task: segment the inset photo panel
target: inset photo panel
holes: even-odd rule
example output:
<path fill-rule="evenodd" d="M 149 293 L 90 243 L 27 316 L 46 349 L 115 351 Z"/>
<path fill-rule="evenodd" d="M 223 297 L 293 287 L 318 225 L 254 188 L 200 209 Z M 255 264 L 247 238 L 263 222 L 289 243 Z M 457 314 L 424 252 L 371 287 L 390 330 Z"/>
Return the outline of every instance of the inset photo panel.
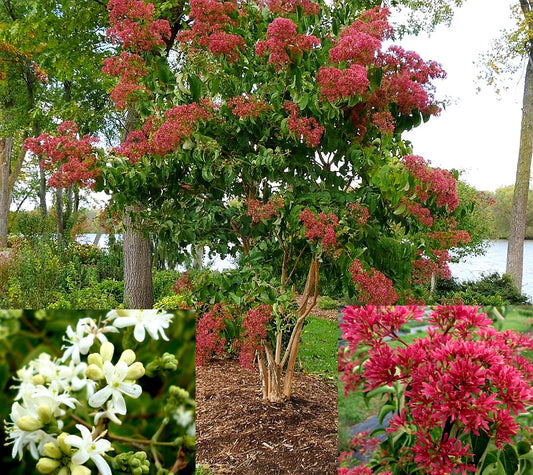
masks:
<path fill-rule="evenodd" d="M 533 433 L 531 429 L 533 418 L 533 307 L 419 306 L 349 306 L 344 309 L 340 326 L 341 336 L 339 344 L 339 474 L 406 473 L 442 474 L 461 473 L 505 473 L 520 474 L 533 473 Z"/>
<path fill-rule="evenodd" d="M 195 321 L 193 312 L 156 310 L 120 310 L 0 310 L 0 407 L 4 442 L 1 449 L 2 468 L 10 474 L 96 474 L 107 475 L 123 473 L 138 474 L 172 473 L 191 474 L 195 471 Z"/>

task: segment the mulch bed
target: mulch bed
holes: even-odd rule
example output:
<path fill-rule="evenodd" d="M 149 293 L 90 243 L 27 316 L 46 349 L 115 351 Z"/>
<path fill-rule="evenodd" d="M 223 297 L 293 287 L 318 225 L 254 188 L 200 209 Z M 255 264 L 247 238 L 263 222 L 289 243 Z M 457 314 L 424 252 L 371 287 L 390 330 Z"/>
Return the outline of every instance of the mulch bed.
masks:
<path fill-rule="evenodd" d="M 255 475 L 260 474 L 336 474 L 337 454 L 337 386 L 311 375 L 297 373 L 293 381 L 293 394 L 286 404 L 263 403 L 258 375 L 254 372 L 243 368 L 235 360 L 219 360 L 196 369 L 196 389 L 197 415 L 196 420 L 197 448 L 197 464 L 204 464 L 217 474 Z"/>

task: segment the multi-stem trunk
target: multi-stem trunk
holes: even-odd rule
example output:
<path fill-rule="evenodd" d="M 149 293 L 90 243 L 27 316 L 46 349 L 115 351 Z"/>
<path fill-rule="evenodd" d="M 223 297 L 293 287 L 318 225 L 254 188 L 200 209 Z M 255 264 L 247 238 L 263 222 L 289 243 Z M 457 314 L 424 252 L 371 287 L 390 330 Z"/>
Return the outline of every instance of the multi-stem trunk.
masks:
<path fill-rule="evenodd" d="M 319 264 L 317 257 L 313 257 L 309 269 L 302 300 L 299 307 L 297 320 L 292 330 L 288 345 L 283 352 L 282 343 L 282 332 L 277 332 L 274 352 L 266 342 L 260 350 L 258 355 L 260 376 L 263 390 L 263 399 L 272 402 L 282 402 L 290 397 L 292 390 L 292 384 L 297 356 L 304 323 L 306 318 L 314 307 L 318 298 Z"/>

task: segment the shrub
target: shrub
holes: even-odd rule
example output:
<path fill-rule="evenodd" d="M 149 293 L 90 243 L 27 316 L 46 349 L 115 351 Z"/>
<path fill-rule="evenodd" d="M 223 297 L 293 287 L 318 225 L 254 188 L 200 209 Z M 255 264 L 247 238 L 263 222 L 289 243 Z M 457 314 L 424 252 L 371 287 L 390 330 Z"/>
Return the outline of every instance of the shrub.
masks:
<path fill-rule="evenodd" d="M 333 310 L 338 308 L 338 302 L 330 297 L 326 296 L 319 298 L 317 305 L 319 309 L 326 310 Z"/>
<path fill-rule="evenodd" d="M 521 305 L 529 303 L 527 296 L 521 294 L 516 288 L 507 274 L 501 275 L 497 273 L 493 273 L 488 275 L 483 275 L 478 281 L 467 281 L 460 284 L 456 279 L 438 280 L 435 291 L 435 301 L 442 303 L 461 303 L 467 305 L 492 305 L 496 306 L 505 305 Z"/>

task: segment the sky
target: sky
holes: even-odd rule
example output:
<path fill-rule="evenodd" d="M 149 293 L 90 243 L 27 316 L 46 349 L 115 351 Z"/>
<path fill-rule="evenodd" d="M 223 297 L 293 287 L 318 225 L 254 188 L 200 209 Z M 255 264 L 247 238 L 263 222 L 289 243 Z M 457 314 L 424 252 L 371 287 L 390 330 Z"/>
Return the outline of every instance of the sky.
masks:
<path fill-rule="evenodd" d="M 404 38 L 400 43 L 405 49 L 417 51 L 424 60 L 433 60 L 441 64 L 447 72 L 447 78 L 435 81 L 437 99 L 447 97 L 451 102 L 441 114 L 403 136 L 413 143 L 414 153 L 423 157 L 433 166 L 462 171 L 461 179 L 479 190 L 493 191 L 497 188 L 514 184 L 518 152 L 524 71 L 517 72 L 511 79 L 509 90 L 498 97 L 493 88 L 477 80 L 481 68 L 476 64 L 481 54 L 489 50 L 491 40 L 497 38 L 501 30 L 514 24 L 509 12 L 513 0 L 466 0 L 465 4 L 456 11 L 450 27 L 440 25 L 430 36 L 423 34 L 418 37 Z M 478 86 L 482 89 L 480 93 L 476 93 Z"/>

